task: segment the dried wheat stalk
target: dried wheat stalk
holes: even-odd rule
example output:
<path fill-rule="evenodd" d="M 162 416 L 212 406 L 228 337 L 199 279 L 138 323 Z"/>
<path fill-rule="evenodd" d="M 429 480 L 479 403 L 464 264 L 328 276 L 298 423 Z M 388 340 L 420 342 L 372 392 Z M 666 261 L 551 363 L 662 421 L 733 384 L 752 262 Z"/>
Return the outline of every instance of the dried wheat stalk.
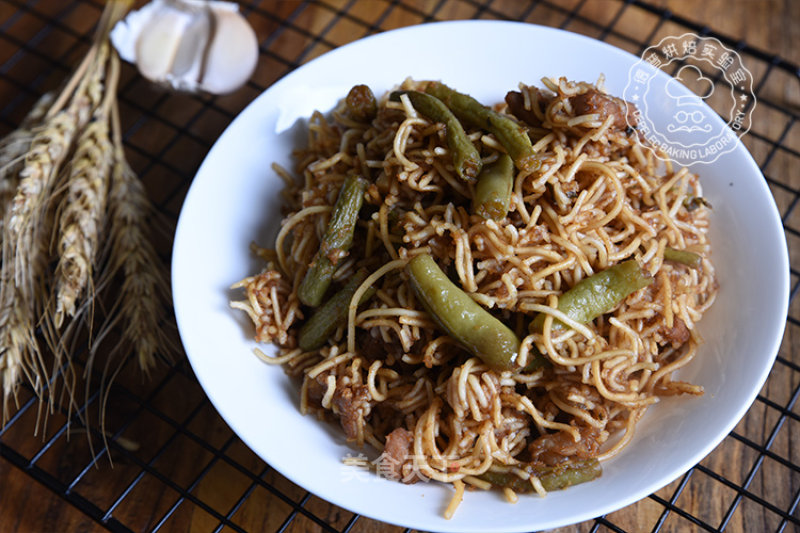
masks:
<path fill-rule="evenodd" d="M 98 357 L 105 357 L 101 380 L 100 423 L 102 435 L 109 388 L 127 358 L 122 356 L 124 347 L 131 346 L 139 366 L 147 375 L 160 357 L 167 357 L 177 349 L 168 331 L 175 326 L 166 313 L 170 306 L 168 282 L 149 235 L 155 213 L 141 183 L 125 160 L 116 99 L 120 62 L 108 43 L 108 31 L 128 10 L 131 0 L 112 0 L 106 4 L 95 39 L 84 60 L 56 97 L 40 101 L 21 127 L 0 142 L 0 355 L 0 377 L 3 389 L 3 422 L 9 413 L 9 403 L 23 376 L 52 412 L 56 405 L 57 389 L 68 397 L 68 412 L 76 408 L 77 374 L 73 359 L 81 331 L 89 332 L 89 353 L 83 377 L 88 401 L 90 373 Z M 96 306 L 105 315 L 97 334 L 93 335 L 95 300 L 117 278 L 121 284 L 109 309 Z M 123 342 L 100 352 L 99 347 L 119 327 Z M 3 192 L 14 190 L 13 198 L 3 198 Z M 81 424 L 88 426 L 88 417 L 81 415 Z"/>
<path fill-rule="evenodd" d="M 3 372 L 4 400 L 4 413 L 7 412 L 6 400 L 14 390 L 21 374 L 25 375 L 39 395 L 44 385 L 42 378 L 48 374 L 35 333 L 40 311 L 44 306 L 43 281 L 46 263 L 46 232 L 42 226 L 46 221 L 47 202 L 57 175 L 68 153 L 80 120 L 80 108 L 88 106 L 87 98 L 60 112 L 47 121 L 41 132 L 34 138 L 20 174 L 20 181 L 16 193 L 5 215 L 3 228 L 2 265 L 0 271 L 0 368 Z"/>
<path fill-rule="evenodd" d="M 36 132 L 54 99 L 54 93 L 47 93 L 41 97 L 23 120 L 19 128 L 13 131 L 0 141 L 0 235 L 2 235 L 3 221 L 5 214 L 19 182 L 18 175 Z"/>
<path fill-rule="evenodd" d="M 17 174 L 28 150 L 37 128 L 48 111 L 54 99 L 53 93 L 45 93 L 36 103 L 23 120 L 19 128 L 6 135 L 0 142 L 0 191 L 6 191 L 13 194 Z"/>
<path fill-rule="evenodd" d="M 92 46 L 83 61 L 42 119 L 42 124 L 31 141 L 17 176 L 19 181 L 15 193 L 4 214 L 2 232 L 2 263 L 0 267 L 0 371 L 3 383 L 3 421 L 8 413 L 8 399 L 16 390 L 20 377 L 25 376 L 39 398 L 53 373 L 58 371 L 58 362 L 48 371 L 36 334 L 36 328 L 46 304 L 47 294 L 47 251 L 50 233 L 48 225 L 50 204 L 60 171 L 72 150 L 74 140 L 86 125 L 102 98 L 105 66 L 109 51 L 107 41 L 104 46 Z M 50 391 L 51 408 L 54 398 L 53 387 Z M 103 28 L 106 36 L 109 28 Z"/>
<path fill-rule="evenodd" d="M 106 208 L 106 201 L 114 153 L 114 148 L 110 139 L 110 112 L 119 75 L 119 60 L 116 55 L 111 55 L 105 101 L 97 109 L 91 122 L 78 138 L 76 152 L 72 159 L 70 174 L 66 185 L 67 189 L 60 208 L 58 248 L 59 259 L 55 274 L 55 308 L 52 312 L 52 319 L 57 329 L 62 326 L 65 316 L 72 317 L 76 315 L 76 304 L 86 290 L 86 301 L 93 302 L 94 296 L 92 280 L 97 257 L 99 239 Z"/>
<path fill-rule="evenodd" d="M 104 276 L 112 276 L 121 273 L 123 279 L 118 299 L 118 314 L 112 313 L 113 318 L 105 327 L 113 326 L 117 320 L 124 324 L 122 334 L 124 339 L 133 345 L 140 368 L 146 373 L 155 365 L 157 354 L 167 355 L 174 351 L 174 346 L 165 331 L 166 320 L 165 311 L 169 305 L 169 285 L 160 267 L 162 263 L 150 239 L 149 222 L 153 218 L 154 212 L 141 182 L 125 160 L 119 124 L 118 111 L 114 107 L 112 115 L 113 136 L 115 148 L 115 162 L 109 194 L 110 236 L 110 254 L 107 271 Z"/>

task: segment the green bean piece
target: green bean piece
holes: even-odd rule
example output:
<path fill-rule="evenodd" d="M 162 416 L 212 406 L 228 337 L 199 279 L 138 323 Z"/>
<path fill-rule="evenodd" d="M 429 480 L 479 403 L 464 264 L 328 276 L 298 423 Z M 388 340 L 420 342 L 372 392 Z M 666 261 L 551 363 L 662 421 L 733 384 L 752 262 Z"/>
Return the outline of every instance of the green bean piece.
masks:
<path fill-rule="evenodd" d="M 456 116 L 463 123 L 470 126 L 484 129 L 494 134 L 498 141 L 513 160 L 518 169 L 525 171 L 533 171 L 538 169 L 540 164 L 534 153 L 531 142 L 524 128 L 511 118 L 487 107 L 468 95 L 460 93 L 438 82 L 432 82 L 426 88 L 426 92 L 436 97 L 444 103 Z"/>
<path fill-rule="evenodd" d="M 559 297 L 557 309 L 576 322 L 583 324 L 590 322 L 599 316 L 609 312 L 628 296 L 638 290 L 652 283 L 652 278 L 646 275 L 635 259 L 630 259 L 594 274 L 582 280 Z M 540 313 L 531 323 L 529 327 L 531 333 L 542 331 L 546 314 Z M 553 328 L 559 329 L 565 326 L 559 321 L 554 320 Z"/>
<path fill-rule="evenodd" d="M 501 154 L 498 160 L 485 168 L 478 176 L 478 180 L 476 185 L 472 204 L 474 213 L 484 218 L 499 221 L 505 218 L 508 213 L 514 181 L 514 165 L 512 159 L 507 154 Z"/>
<path fill-rule="evenodd" d="M 593 458 L 584 461 L 568 462 L 552 467 L 544 469 L 538 475 L 544 489 L 548 491 L 561 490 L 568 487 L 591 481 L 600 477 L 602 473 L 602 469 L 598 460 Z"/>
<path fill-rule="evenodd" d="M 546 491 L 562 490 L 568 487 L 591 481 L 601 476 L 602 470 L 598 459 L 593 458 L 585 460 L 570 461 L 551 467 L 527 465 L 522 467 L 527 473 L 538 478 Z M 529 479 L 522 479 L 514 473 L 509 473 L 488 471 L 476 477 L 497 487 L 509 488 L 518 493 L 528 493 L 533 491 L 533 487 Z"/>
<path fill-rule="evenodd" d="M 351 116 L 356 120 L 362 122 L 368 122 L 375 118 L 377 114 L 377 101 L 373 93 L 369 87 L 365 85 L 355 85 L 348 93 L 345 99 L 346 106 Z"/>
<path fill-rule="evenodd" d="M 514 365 L 521 343 L 514 332 L 478 304 L 450 280 L 428 254 L 420 254 L 411 259 L 405 267 L 415 293 L 425 308 L 449 335 L 489 366 L 497 370 L 518 370 Z"/>
<path fill-rule="evenodd" d="M 708 200 L 703 197 L 693 196 L 695 195 L 689 195 L 683 200 L 683 204 L 687 211 L 691 212 L 701 207 L 712 208 L 712 206 Z"/>
<path fill-rule="evenodd" d="M 531 373 L 544 367 L 551 366 L 550 361 L 539 352 L 535 345 L 532 345 L 528 354 L 529 361 L 527 365 L 521 369 L 520 373 Z"/>
<path fill-rule="evenodd" d="M 365 269 L 359 269 L 347 282 L 344 286 L 314 312 L 306 323 L 301 327 L 298 337 L 298 343 L 300 348 L 305 351 L 309 351 L 319 348 L 327 341 L 337 328 L 347 320 L 350 301 L 358 288 L 366 278 L 368 274 Z M 365 303 L 375 292 L 375 288 L 369 287 L 359 300 L 359 305 Z"/>
<path fill-rule="evenodd" d="M 367 183 L 364 179 L 358 176 L 349 176 L 343 184 L 333 209 L 332 214 L 318 251 L 310 265 L 298 289 L 298 298 L 303 304 L 313 307 L 319 306 L 325 293 L 330 285 L 337 264 L 343 255 L 351 246 L 359 211 L 362 205 Z"/>
<path fill-rule="evenodd" d="M 678 250 L 667 246 L 664 250 L 664 260 L 680 263 L 692 268 L 697 269 L 702 265 L 702 257 L 696 253 L 684 250 Z"/>
<path fill-rule="evenodd" d="M 395 91 L 390 96 L 390 100 L 398 100 L 401 94 L 406 94 L 414 108 L 420 113 L 432 121 L 444 124 L 447 146 L 452 155 L 454 167 L 459 177 L 467 181 L 474 181 L 482 167 L 482 161 L 479 152 L 467 135 L 461 123 L 456 117 L 438 98 L 419 91 Z"/>

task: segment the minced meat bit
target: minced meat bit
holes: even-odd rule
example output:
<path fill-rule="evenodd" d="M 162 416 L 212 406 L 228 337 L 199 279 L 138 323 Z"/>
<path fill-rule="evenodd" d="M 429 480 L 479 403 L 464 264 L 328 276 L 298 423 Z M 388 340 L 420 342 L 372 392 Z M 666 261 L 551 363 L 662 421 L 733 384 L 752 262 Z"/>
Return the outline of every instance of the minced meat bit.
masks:
<path fill-rule="evenodd" d="M 569 100 L 574 112 L 575 116 L 590 114 L 599 114 L 601 122 L 609 116 L 615 117 L 610 128 L 618 130 L 626 130 L 629 125 L 635 126 L 638 123 L 635 115 L 636 108 L 633 104 L 621 99 L 601 92 L 597 90 L 588 90 L 590 91 L 570 97 Z"/>

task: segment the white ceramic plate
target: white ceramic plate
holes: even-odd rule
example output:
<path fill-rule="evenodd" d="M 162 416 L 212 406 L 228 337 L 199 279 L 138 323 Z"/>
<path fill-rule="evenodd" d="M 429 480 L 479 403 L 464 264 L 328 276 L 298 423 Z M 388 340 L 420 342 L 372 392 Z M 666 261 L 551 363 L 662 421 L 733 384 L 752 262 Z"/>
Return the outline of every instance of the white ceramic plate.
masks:
<path fill-rule="evenodd" d="M 340 430 L 298 413 L 298 394 L 280 368 L 264 365 L 253 354 L 252 328 L 243 313 L 229 309 L 230 284 L 259 271 L 247 248 L 251 241 L 271 246 L 278 228 L 281 182 L 269 168 L 273 161 L 291 168 L 290 152 L 303 140 L 302 121 L 316 109 L 327 111 L 356 83 L 367 83 L 379 95 L 406 77 L 441 80 L 487 103 L 498 102 L 521 81 L 538 84 L 542 76 L 564 76 L 574 80 L 594 81 L 604 72 L 610 92 L 621 95 L 636 57 L 596 40 L 554 29 L 525 24 L 491 21 L 425 24 L 384 33 L 336 49 L 292 72 L 256 99 L 226 130 L 202 164 L 183 206 L 175 238 L 172 273 L 174 301 L 181 337 L 197 378 L 226 422 L 258 455 L 292 481 L 324 499 L 355 512 L 384 521 L 423 530 L 460 532 L 541 530 L 581 521 L 624 507 L 668 484 L 707 455 L 744 415 L 765 380 L 781 342 L 788 302 L 788 262 L 784 235 L 775 203 L 755 163 L 742 145 L 713 164 L 698 166 L 705 194 L 714 206 L 711 236 L 721 290 L 716 303 L 699 327 L 706 341 L 695 360 L 679 376 L 706 387 L 702 398 L 670 398 L 653 407 L 639 425 L 634 440 L 618 457 L 605 463 L 601 479 L 540 498 L 525 495 L 513 506 L 495 492 L 470 492 L 450 522 L 441 516 L 453 490 L 448 486 L 428 482 L 409 486 L 361 474 L 342 464 L 343 457 L 360 453 L 346 445 Z"/>

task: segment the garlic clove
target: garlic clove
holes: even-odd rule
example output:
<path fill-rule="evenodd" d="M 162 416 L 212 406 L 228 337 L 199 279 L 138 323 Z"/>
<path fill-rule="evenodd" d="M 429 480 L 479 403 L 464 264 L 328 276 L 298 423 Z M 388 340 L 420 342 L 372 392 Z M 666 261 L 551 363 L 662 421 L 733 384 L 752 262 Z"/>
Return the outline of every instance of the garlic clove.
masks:
<path fill-rule="evenodd" d="M 203 46 L 202 42 L 193 43 L 198 32 L 190 30 L 195 19 L 195 15 L 170 8 L 162 10 L 143 27 L 136 40 L 135 51 L 135 61 L 140 72 L 143 76 L 153 81 L 161 81 L 173 73 L 173 69 L 180 49 L 194 45 Z M 183 71 L 177 75 L 187 74 L 188 70 L 185 65 L 181 65 Z"/>
<path fill-rule="evenodd" d="M 212 93 L 220 94 L 229 93 L 244 84 L 254 72 L 258 58 L 258 42 L 254 31 L 245 18 L 237 12 L 212 8 L 215 21 L 215 25 L 212 38 L 208 49 L 204 75 L 201 84 L 202 88 Z"/>
<path fill-rule="evenodd" d="M 170 71 L 171 76 L 178 78 L 186 76 L 196 80 L 201 76 L 204 51 L 207 47 L 211 36 L 213 22 L 211 14 L 207 9 L 194 14 L 193 19 L 185 28 L 173 61 Z"/>
<path fill-rule="evenodd" d="M 110 32 L 112 42 L 122 58 L 136 64 L 141 74 L 149 80 L 167 85 L 175 89 L 189 91 L 203 90 L 217 94 L 228 93 L 238 88 L 247 81 L 255 69 L 258 58 L 258 43 L 255 33 L 249 23 L 238 11 L 238 6 L 230 2 L 189 0 L 153 0 L 141 9 L 131 13 Z"/>

